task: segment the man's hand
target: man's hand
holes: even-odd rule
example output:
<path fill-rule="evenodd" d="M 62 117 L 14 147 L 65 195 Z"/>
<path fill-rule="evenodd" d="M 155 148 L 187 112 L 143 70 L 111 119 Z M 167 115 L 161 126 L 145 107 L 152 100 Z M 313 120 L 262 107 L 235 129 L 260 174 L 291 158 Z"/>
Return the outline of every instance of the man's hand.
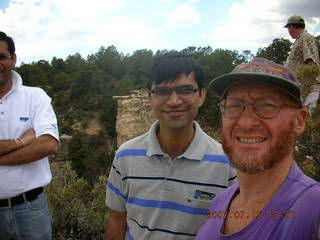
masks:
<path fill-rule="evenodd" d="M 30 129 L 26 131 L 20 138 L 8 140 L 0 140 L 0 156 L 7 154 L 11 152 L 16 151 L 25 146 L 30 144 L 32 141 L 36 139 L 35 133 L 33 129 Z"/>
<path fill-rule="evenodd" d="M 27 130 L 20 138 L 23 141 L 24 145 L 28 145 L 29 144 L 36 138 L 35 133 L 36 132 L 32 129 Z"/>
<path fill-rule="evenodd" d="M 0 166 L 3 165 L 7 166 L 20 165 L 36 161 L 41 159 L 50 155 L 56 154 L 58 152 L 59 146 L 58 142 L 55 138 L 48 134 L 45 134 L 38 137 L 34 137 L 33 130 L 25 133 L 21 139 L 23 141 L 19 141 L 19 139 L 13 140 L 7 140 L 12 142 L 14 149 L 13 149 L 7 153 L 0 156 Z M 17 149 L 17 143 L 14 142 L 20 142 L 24 141 L 25 139 L 26 143 L 20 143 L 21 147 Z M 0 146 L 1 148 L 1 143 Z"/>
<path fill-rule="evenodd" d="M 126 212 L 121 212 L 113 210 L 110 210 L 109 215 L 107 219 L 105 235 L 105 240 L 123 240 L 125 239 L 126 231 Z"/>

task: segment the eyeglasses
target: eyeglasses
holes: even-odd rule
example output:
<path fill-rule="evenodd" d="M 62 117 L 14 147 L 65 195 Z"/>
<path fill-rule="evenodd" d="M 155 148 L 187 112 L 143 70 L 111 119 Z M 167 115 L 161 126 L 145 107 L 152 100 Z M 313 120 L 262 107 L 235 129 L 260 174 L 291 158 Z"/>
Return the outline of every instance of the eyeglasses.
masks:
<path fill-rule="evenodd" d="M 220 106 L 221 111 L 224 116 L 232 119 L 239 118 L 245 109 L 247 105 L 251 105 L 253 109 L 253 110 L 258 117 L 265 119 L 271 119 L 277 116 L 281 109 L 281 107 L 286 106 L 298 109 L 299 107 L 287 104 L 283 104 L 274 99 L 260 99 L 252 103 L 247 103 L 237 99 L 226 99 L 221 101 Z"/>
<path fill-rule="evenodd" d="M 2 60 L 6 60 L 12 57 L 9 55 L 4 54 L 0 54 L 0 62 Z"/>
<path fill-rule="evenodd" d="M 195 95 L 193 94 L 199 90 L 199 88 L 194 89 L 193 86 L 189 85 L 184 85 L 186 86 L 181 86 L 174 88 L 162 87 L 158 87 L 151 90 L 151 92 L 157 100 L 167 100 L 171 95 L 174 90 L 180 99 L 186 100 L 190 99 Z"/>

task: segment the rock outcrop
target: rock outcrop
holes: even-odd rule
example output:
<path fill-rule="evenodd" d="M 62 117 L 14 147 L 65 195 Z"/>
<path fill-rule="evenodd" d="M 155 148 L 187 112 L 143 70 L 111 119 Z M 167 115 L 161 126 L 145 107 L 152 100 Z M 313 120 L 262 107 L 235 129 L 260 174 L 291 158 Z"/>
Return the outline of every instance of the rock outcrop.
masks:
<path fill-rule="evenodd" d="M 131 95 L 125 96 L 113 96 L 117 101 L 117 121 L 116 125 L 117 137 L 117 145 L 118 147 L 124 142 L 131 139 L 144 133 L 149 129 L 151 125 L 155 120 L 155 118 L 152 112 L 151 107 L 148 100 L 147 95 L 148 94 L 146 90 L 141 90 L 137 91 L 133 91 Z"/>

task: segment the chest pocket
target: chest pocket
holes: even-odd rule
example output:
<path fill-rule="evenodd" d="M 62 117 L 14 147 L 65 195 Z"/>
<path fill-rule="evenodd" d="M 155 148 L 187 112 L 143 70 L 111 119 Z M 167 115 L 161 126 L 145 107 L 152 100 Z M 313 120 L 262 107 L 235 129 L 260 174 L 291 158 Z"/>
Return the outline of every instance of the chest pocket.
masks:
<path fill-rule="evenodd" d="M 16 137 L 19 137 L 25 132 L 31 128 L 32 128 L 32 122 L 29 113 L 23 112 L 17 112 L 19 113 L 14 113 L 7 119 L 12 119 L 12 121 L 8 122 L 9 129 L 13 129 L 11 130 L 15 132 L 14 133 L 13 135 Z"/>

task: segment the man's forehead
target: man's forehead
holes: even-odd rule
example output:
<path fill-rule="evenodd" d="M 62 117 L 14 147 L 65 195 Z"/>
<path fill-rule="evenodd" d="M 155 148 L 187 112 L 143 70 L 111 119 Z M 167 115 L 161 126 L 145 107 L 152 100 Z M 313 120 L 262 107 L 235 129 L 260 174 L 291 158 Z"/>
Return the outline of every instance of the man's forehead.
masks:
<path fill-rule="evenodd" d="M 197 83 L 195 79 L 195 76 L 193 72 L 191 72 L 191 73 L 187 75 L 188 74 L 184 73 L 180 74 L 177 78 L 165 81 L 160 82 L 162 83 L 156 84 L 155 85 L 155 81 L 152 85 L 152 87 L 175 87 L 183 85 L 196 85 Z"/>
<path fill-rule="evenodd" d="M 5 52 L 6 54 L 9 50 L 8 49 L 8 45 L 6 41 L 0 40 L 0 52 L 3 53 Z"/>

